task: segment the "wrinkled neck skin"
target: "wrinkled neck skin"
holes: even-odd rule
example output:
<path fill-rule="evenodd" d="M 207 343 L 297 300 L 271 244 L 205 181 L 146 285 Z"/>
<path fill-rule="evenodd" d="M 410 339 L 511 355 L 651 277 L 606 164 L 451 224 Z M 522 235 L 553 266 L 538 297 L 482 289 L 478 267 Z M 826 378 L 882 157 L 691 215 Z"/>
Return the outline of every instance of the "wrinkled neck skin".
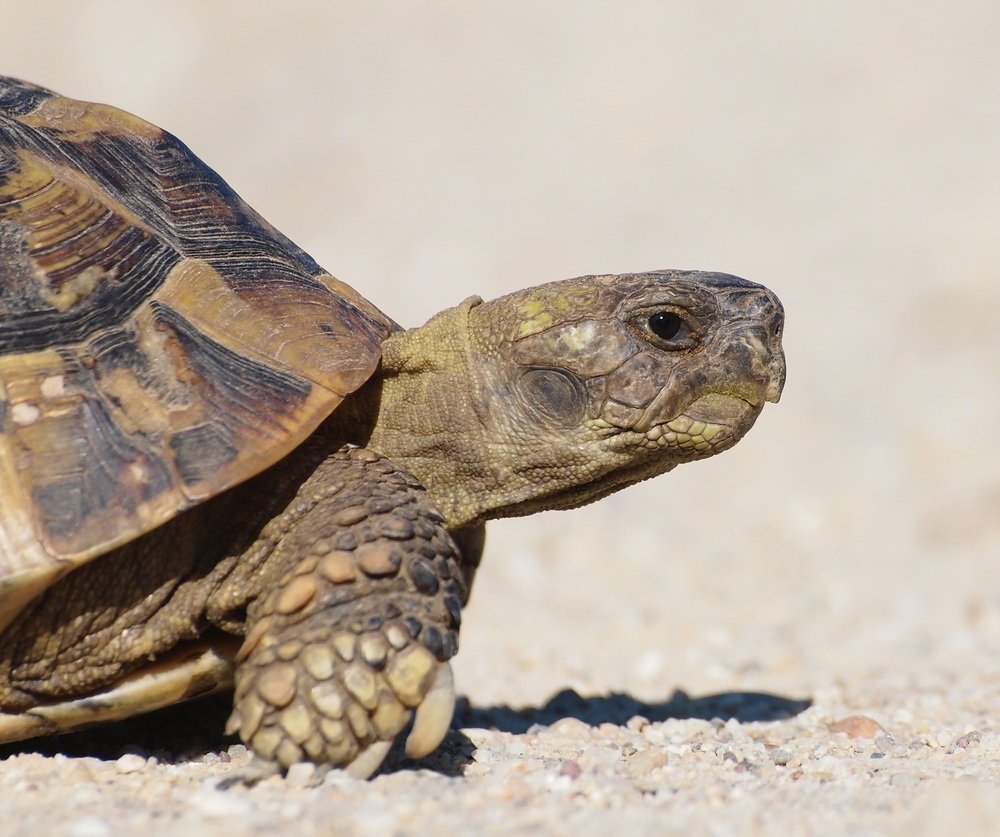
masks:
<path fill-rule="evenodd" d="M 488 450 L 478 376 L 471 370 L 468 313 L 480 300 L 474 297 L 458 306 L 439 313 L 421 328 L 394 333 L 384 342 L 380 376 L 370 384 L 365 395 L 369 409 L 374 411 L 373 427 L 367 446 L 385 455 L 417 477 L 427 489 L 452 529 L 485 519 L 503 500 L 500 481 L 488 461 Z"/>
<path fill-rule="evenodd" d="M 381 372 L 333 415 L 345 434 L 387 456 L 421 480 L 453 529 L 495 518 L 584 505 L 626 486 L 732 447 L 750 427 L 766 400 L 776 401 L 785 377 L 780 335 L 783 315 L 779 301 L 765 288 L 722 274 L 664 271 L 654 273 L 590 277 L 539 286 L 485 303 L 475 297 L 441 313 L 418 329 L 394 333 L 384 342 Z M 679 324 L 677 334 L 663 338 L 664 323 Z"/>

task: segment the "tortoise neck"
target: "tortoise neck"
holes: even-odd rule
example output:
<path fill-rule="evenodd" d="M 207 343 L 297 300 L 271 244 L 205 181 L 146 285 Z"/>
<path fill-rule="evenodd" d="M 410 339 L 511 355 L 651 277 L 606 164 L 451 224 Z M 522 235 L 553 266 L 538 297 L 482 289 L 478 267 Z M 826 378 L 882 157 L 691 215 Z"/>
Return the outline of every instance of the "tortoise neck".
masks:
<path fill-rule="evenodd" d="M 497 492 L 496 480 L 486 460 L 487 442 L 482 417 L 478 414 L 482 404 L 479 378 L 470 362 L 469 311 L 482 301 L 474 296 L 458 306 L 439 313 L 420 328 L 392 334 L 383 344 L 381 373 L 371 384 L 372 395 L 364 399 L 375 417 L 367 446 L 390 458 L 421 481 L 445 517 L 449 527 L 454 528 L 476 522 L 484 516 Z"/>

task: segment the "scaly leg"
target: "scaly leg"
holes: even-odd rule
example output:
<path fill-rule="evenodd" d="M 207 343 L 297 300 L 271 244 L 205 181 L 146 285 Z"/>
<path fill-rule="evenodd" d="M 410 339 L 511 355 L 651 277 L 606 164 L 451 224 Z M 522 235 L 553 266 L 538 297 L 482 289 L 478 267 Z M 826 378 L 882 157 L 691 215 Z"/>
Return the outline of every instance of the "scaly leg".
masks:
<path fill-rule="evenodd" d="M 366 449 L 346 448 L 324 461 L 297 493 L 298 507 L 288 506 L 293 519 L 274 521 L 283 530 L 266 562 L 262 592 L 247 610 L 247 635 L 237 656 L 235 707 L 229 724 L 260 757 L 285 767 L 302 760 L 345 766 L 355 775 L 368 776 L 379 767 L 392 741 L 416 715 L 406 747 L 409 756 L 426 755 L 440 743 L 450 724 L 455 700 L 448 660 L 456 651 L 461 605 L 466 597 L 459 556 L 441 517 L 418 482 L 389 461 Z"/>

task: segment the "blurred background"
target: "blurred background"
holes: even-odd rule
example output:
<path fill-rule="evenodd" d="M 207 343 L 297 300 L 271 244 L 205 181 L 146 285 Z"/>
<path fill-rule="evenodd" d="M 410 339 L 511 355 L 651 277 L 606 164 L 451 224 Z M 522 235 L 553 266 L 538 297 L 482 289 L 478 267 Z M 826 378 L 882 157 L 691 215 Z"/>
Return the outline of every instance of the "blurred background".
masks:
<path fill-rule="evenodd" d="M 857 704 L 871 679 L 968 681 L 971 695 L 1000 691 L 1000 589 L 995 583 L 1000 542 L 1000 329 L 1000 95 L 1000 6 L 994 0 L 685 2 L 459 0 L 271 3 L 258 0 L 15 2 L 4 2 L 0 72 L 135 112 L 177 134 L 276 226 L 406 326 L 473 293 L 491 297 L 531 284 L 583 274 L 675 267 L 729 271 L 772 287 L 786 304 L 789 378 L 783 398 L 734 451 L 629 490 L 590 508 L 492 524 L 486 559 L 467 613 L 456 676 L 475 705 L 536 705 L 566 686 L 595 695 L 617 690 L 654 702 L 681 688 L 694 694 L 756 688 L 802 698 L 833 689 Z"/>

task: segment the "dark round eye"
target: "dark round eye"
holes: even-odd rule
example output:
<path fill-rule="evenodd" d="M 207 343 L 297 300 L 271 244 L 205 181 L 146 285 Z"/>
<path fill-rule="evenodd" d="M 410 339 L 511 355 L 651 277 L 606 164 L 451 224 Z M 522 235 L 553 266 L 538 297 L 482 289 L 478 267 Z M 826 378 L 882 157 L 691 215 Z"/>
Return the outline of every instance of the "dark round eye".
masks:
<path fill-rule="evenodd" d="M 662 339 L 667 341 L 674 340 L 682 331 L 685 325 L 683 319 L 676 313 L 669 311 L 661 311 L 650 316 L 648 323 L 650 328 L 653 333 Z"/>

